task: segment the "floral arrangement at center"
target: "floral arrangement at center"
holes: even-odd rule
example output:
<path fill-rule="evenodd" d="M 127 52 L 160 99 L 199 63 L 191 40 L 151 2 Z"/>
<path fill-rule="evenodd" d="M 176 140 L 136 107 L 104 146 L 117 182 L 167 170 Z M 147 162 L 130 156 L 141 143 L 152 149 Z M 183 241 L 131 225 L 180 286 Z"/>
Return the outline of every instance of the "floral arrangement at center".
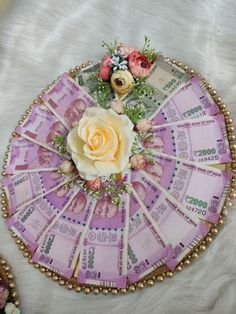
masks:
<path fill-rule="evenodd" d="M 111 45 L 103 42 L 103 46 L 107 48 L 107 52 L 102 61 L 96 74 L 92 73 L 90 77 L 98 83 L 97 88 L 100 92 L 106 94 L 106 83 L 115 91 L 115 99 L 109 102 L 104 104 L 106 97 L 102 96 L 103 104 L 99 103 L 99 99 L 97 99 L 97 106 L 90 107 L 83 110 L 83 116 L 77 121 L 73 121 L 73 127 L 70 131 L 66 140 L 61 136 L 54 136 L 54 144 L 56 148 L 60 150 L 62 154 L 69 153 L 73 161 L 63 161 L 59 168 L 59 172 L 69 175 L 70 180 L 75 169 L 79 172 L 79 179 L 69 181 L 69 185 L 76 184 L 97 198 L 108 194 L 112 199 L 113 203 L 119 204 L 121 194 L 130 190 L 127 183 L 123 182 L 121 174 L 131 167 L 134 169 L 143 169 L 147 159 L 151 161 L 151 150 L 142 148 L 139 142 L 141 137 L 146 136 L 150 137 L 152 125 L 150 121 L 144 118 L 145 114 L 145 107 L 140 104 L 133 106 L 124 105 L 121 98 L 123 95 L 128 93 L 131 89 L 136 91 L 139 98 L 144 94 L 153 94 L 156 90 L 146 83 L 145 79 L 152 69 L 155 61 L 159 55 L 150 46 L 150 41 L 146 36 L 143 48 L 139 51 L 124 45 L 116 40 Z"/>

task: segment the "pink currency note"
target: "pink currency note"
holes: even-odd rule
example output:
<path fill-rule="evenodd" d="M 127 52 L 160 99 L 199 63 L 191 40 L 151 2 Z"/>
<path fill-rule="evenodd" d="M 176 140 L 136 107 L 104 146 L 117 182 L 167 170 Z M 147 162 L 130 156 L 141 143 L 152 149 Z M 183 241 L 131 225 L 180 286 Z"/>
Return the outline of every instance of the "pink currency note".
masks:
<path fill-rule="evenodd" d="M 54 84 L 50 90 L 42 96 L 42 99 L 45 104 L 60 121 L 69 129 L 73 127 L 75 123 L 79 121 L 83 115 L 84 111 L 87 107 L 95 106 L 96 104 L 95 100 L 87 93 L 65 72 L 60 78 L 58 82 Z"/>
<path fill-rule="evenodd" d="M 17 138 L 13 138 L 10 143 L 10 148 L 9 153 L 6 170 L 7 174 L 14 174 L 22 172 L 28 172 L 56 170 L 63 159 L 59 156 L 53 152 L 26 139 L 22 137 Z"/>
<path fill-rule="evenodd" d="M 10 214 L 13 214 L 23 206 L 32 202 L 38 197 L 48 193 L 60 185 L 65 184 L 65 177 L 57 172 L 48 171 L 50 172 L 44 172 L 21 173 L 14 175 L 10 177 L 6 177 L 2 179 L 2 183 L 8 200 L 8 209 Z"/>
<path fill-rule="evenodd" d="M 185 255 L 189 253 L 196 244 L 206 235 L 209 230 L 208 225 L 197 218 L 186 208 L 178 202 L 175 199 L 150 177 L 144 172 L 140 170 L 139 177 L 137 176 L 135 182 L 140 182 L 147 191 L 151 185 L 158 188 L 159 194 L 155 203 L 151 205 L 153 197 L 148 194 L 150 200 L 146 198 L 142 199 L 142 195 L 137 193 L 137 197 L 140 203 L 148 209 L 151 215 L 166 238 L 173 248 L 175 253 L 173 257 L 167 260 L 166 264 L 170 269 L 174 269 L 177 264 L 182 260 Z"/>
<path fill-rule="evenodd" d="M 142 143 L 144 147 L 171 155 L 175 156 L 181 159 L 188 159 L 199 163 L 208 164 L 226 163 L 231 161 L 231 158 L 225 123 L 223 115 L 218 115 L 206 118 L 195 119 L 177 122 L 172 124 L 154 127 L 154 137 L 150 139 L 149 137 L 143 139 Z"/>
<path fill-rule="evenodd" d="M 183 204 L 197 216 L 197 217 L 212 223 L 216 223 L 219 219 L 224 199 L 228 191 L 232 176 L 230 172 L 198 164 L 188 161 L 178 160 L 177 158 L 160 153 L 158 153 L 154 156 L 155 164 L 146 162 L 145 170 L 152 178 L 164 188 L 174 197 Z M 197 188 L 199 185 L 201 188 Z"/>
<path fill-rule="evenodd" d="M 136 193 L 141 193 L 135 188 L 131 196 L 130 209 L 129 231 L 128 246 L 128 279 L 132 282 L 136 282 L 152 271 L 163 264 L 174 256 L 174 250 L 168 242 L 157 226 L 156 222 L 153 219 L 150 214 L 145 207 L 140 204 L 136 197 Z"/>
<path fill-rule="evenodd" d="M 53 271 L 55 271 L 67 278 L 71 278 L 77 265 L 78 259 L 86 232 L 90 223 L 95 204 L 94 200 L 88 195 L 80 191 L 72 200 L 70 204 L 66 209 L 43 236 L 38 247 L 33 256 L 33 261 L 42 265 Z"/>
<path fill-rule="evenodd" d="M 127 275 L 127 254 L 128 234 L 129 212 L 129 194 L 123 194 L 121 200 L 120 205 L 119 206 L 112 203 L 112 199 L 108 196 L 98 200 L 95 207 L 92 220 L 84 241 L 80 256 L 80 266 L 78 278 L 79 283 L 103 285 L 105 286 L 122 288 L 126 287 Z"/>
<path fill-rule="evenodd" d="M 22 208 L 13 215 L 7 222 L 9 228 L 17 234 L 30 249 L 33 253 L 35 251 L 38 245 L 38 241 L 48 227 L 48 225 L 66 209 L 72 200 L 79 190 L 78 188 L 70 189 L 65 189 L 63 186 L 52 192 L 39 198 L 32 203 Z"/>
<path fill-rule="evenodd" d="M 206 90 L 203 87 L 200 77 L 194 76 L 185 84 L 183 88 L 171 97 L 169 101 L 164 103 L 149 119 L 152 120 L 153 125 L 160 125 L 186 119 L 199 118 L 205 116 L 210 116 L 214 115 L 219 112 L 219 108 Z"/>
<path fill-rule="evenodd" d="M 42 105 L 35 105 L 32 110 L 30 114 L 20 126 L 15 129 L 16 133 L 29 140 L 58 154 L 59 154 L 58 150 L 54 146 L 53 142 L 55 136 L 61 136 L 66 137 L 69 131 L 65 127 L 51 112 L 46 106 Z"/>

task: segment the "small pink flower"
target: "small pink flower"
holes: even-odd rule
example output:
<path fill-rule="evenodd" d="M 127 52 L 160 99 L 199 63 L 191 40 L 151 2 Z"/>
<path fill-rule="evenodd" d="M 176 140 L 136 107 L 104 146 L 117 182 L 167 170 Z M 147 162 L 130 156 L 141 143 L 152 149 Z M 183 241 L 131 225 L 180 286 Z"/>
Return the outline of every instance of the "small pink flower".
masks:
<path fill-rule="evenodd" d="M 135 154 L 137 155 L 133 155 L 130 159 L 131 167 L 132 169 L 143 170 L 145 167 L 145 162 L 146 164 L 144 157 L 140 154 Z"/>
<path fill-rule="evenodd" d="M 131 47 L 128 47 L 122 44 L 117 47 L 117 51 L 123 54 L 124 58 L 127 58 L 129 54 L 130 54 L 135 51 L 135 48 Z"/>
<path fill-rule="evenodd" d="M 64 160 L 60 165 L 59 168 L 62 172 L 66 174 L 66 173 L 70 173 L 73 172 L 74 168 L 74 166 L 72 162 L 68 160 Z"/>
<path fill-rule="evenodd" d="M 152 64 L 146 57 L 139 52 L 137 51 L 133 51 L 132 53 L 128 55 L 128 65 L 129 69 L 133 76 L 137 77 L 137 78 L 141 77 L 145 77 L 150 72 L 152 65 Z"/>
<path fill-rule="evenodd" d="M 106 81 L 109 80 L 110 76 L 111 68 L 110 63 L 111 59 L 111 55 L 106 55 L 103 59 L 99 68 L 99 76 L 102 80 Z"/>
<path fill-rule="evenodd" d="M 100 190 L 102 186 L 102 182 L 101 178 L 97 178 L 93 180 L 88 180 L 87 183 L 88 188 L 92 190 Z"/>
<path fill-rule="evenodd" d="M 71 125 L 72 127 L 73 128 L 78 126 L 79 125 L 79 121 L 73 121 Z"/>
<path fill-rule="evenodd" d="M 3 309 L 5 307 L 9 294 L 9 293 L 8 289 L 4 287 L 0 287 L 0 309 Z"/>
<path fill-rule="evenodd" d="M 116 100 L 111 101 L 110 105 L 113 110 L 117 113 L 119 114 L 123 114 L 124 112 L 124 107 L 123 103 L 120 99 L 116 99 Z"/>
<path fill-rule="evenodd" d="M 141 119 L 141 121 L 140 119 L 136 125 L 136 128 L 138 131 L 145 132 L 149 131 L 152 127 L 152 124 L 150 120 L 146 119 Z"/>

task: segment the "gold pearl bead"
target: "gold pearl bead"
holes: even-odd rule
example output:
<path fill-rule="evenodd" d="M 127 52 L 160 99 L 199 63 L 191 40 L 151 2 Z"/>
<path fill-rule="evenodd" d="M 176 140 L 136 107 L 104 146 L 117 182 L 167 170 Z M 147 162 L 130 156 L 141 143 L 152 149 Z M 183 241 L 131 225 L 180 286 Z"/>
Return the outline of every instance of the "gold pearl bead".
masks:
<path fill-rule="evenodd" d="M 92 65 L 93 62 L 90 60 L 86 63 L 89 65 Z"/>
<path fill-rule="evenodd" d="M 148 287 L 149 286 L 153 286 L 154 285 L 154 281 L 151 279 L 150 278 L 147 282 Z"/>
<path fill-rule="evenodd" d="M 35 263 L 34 264 L 34 268 L 39 268 L 41 266 L 39 264 Z"/>
<path fill-rule="evenodd" d="M 235 129 L 234 126 L 228 126 L 227 129 L 229 132 L 234 132 Z M 235 149 L 235 145 L 234 147 L 235 144 L 232 145 L 229 145 L 233 147 L 233 149 Z"/>
<path fill-rule="evenodd" d="M 25 251 L 23 254 L 24 257 L 28 257 L 29 256 L 29 252 Z"/>
<path fill-rule="evenodd" d="M 224 224 L 224 220 L 222 218 L 220 219 L 219 219 L 218 223 L 219 225 L 223 225 Z"/>
<path fill-rule="evenodd" d="M 12 292 L 12 297 L 15 298 L 17 297 L 17 292 L 18 291 L 14 290 Z"/>
<path fill-rule="evenodd" d="M 206 250 L 206 246 L 203 244 L 202 243 L 199 247 L 200 251 L 205 251 Z"/>
<path fill-rule="evenodd" d="M 57 275 L 53 275 L 52 278 L 55 282 L 56 281 L 58 280 L 58 276 Z"/>
<path fill-rule="evenodd" d="M 61 278 L 58 282 L 60 286 L 64 286 L 65 285 L 65 281 L 62 279 Z"/>
<path fill-rule="evenodd" d="M 230 208 L 234 205 L 233 204 L 232 202 L 227 202 L 227 207 Z"/>
<path fill-rule="evenodd" d="M 218 234 L 218 229 L 214 227 L 215 228 L 211 228 L 211 233 L 214 235 Z"/>
<path fill-rule="evenodd" d="M 236 193 L 235 192 L 231 192 L 230 194 L 230 198 L 233 199 L 235 199 L 236 197 Z"/>
<path fill-rule="evenodd" d="M 109 293 L 108 289 L 104 288 L 102 291 L 103 295 L 108 295 Z"/>
<path fill-rule="evenodd" d="M 206 87 L 209 91 L 210 90 L 212 89 L 212 85 L 211 84 L 207 84 Z"/>
<path fill-rule="evenodd" d="M 164 277 L 162 275 L 158 275 L 157 278 L 157 282 L 161 283 L 162 281 L 163 283 Z"/>
<path fill-rule="evenodd" d="M 173 272 L 171 271 L 167 271 L 166 274 L 167 277 L 169 278 L 173 277 Z"/>
<path fill-rule="evenodd" d="M 14 301 L 16 302 L 14 302 L 17 307 L 20 305 L 18 304 L 20 304 L 18 299 L 16 300 Z"/>
<path fill-rule="evenodd" d="M 133 284 L 129 285 L 128 289 L 130 290 L 128 291 L 134 292 L 136 290 L 135 285 L 131 285 Z"/>
<path fill-rule="evenodd" d="M 176 64 L 176 60 L 174 59 L 173 58 L 171 62 L 174 64 Z"/>
<path fill-rule="evenodd" d="M 188 66 L 185 65 L 183 69 L 186 71 L 188 70 Z"/>
<path fill-rule="evenodd" d="M 121 288 L 120 291 L 122 294 L 126 294 L 127 293 L 127 289 L 123 288 Z"/>
<path fill-rule="evenodd" d="M 2 205 L 5 205 L 6 204 L 6 200 L 4 198 L 1 202 Z"/>
<path fill-rule="evenodd" d="M 191 76 L 192 74 L 193 76 L 195 72 L 192 68 L 190 71 Z"/>
<path fill-rule="evenodd" d="M 80 286 L 76 286 L 75 291 L 78 293 L 80 293 L 82 289 L 81 288 Z"/>
<path fill-rule="evenodd" d="M 14 282 L 10 282 L 9 284 L 10 288 L 15 288 L 15 283 Z"/>
<path fill-rule="evenodd" d="M 212 94 L 210 95 L 214 95 L 212 96 L 216 95 L 216 90 L 212 90 L 210 93 Z"/>
<path fill-rule="evenodd" d="M 80 66 L 76 66 L 75 69 L 76 71 L 80 71 L 81 67 Z"/>
<path fill-rule="evenodd" d="M 14 277 L 10 272 L 7 277 L 9 278 L 7 279 L 13 279 Z"/>
<path fill-rule="evenodd" d="M 6 260 L 3 259 L 0 261 L 1 265 L 5 265 L 6 264 Z"/>
<path fill-rule="evenodd" d="M 2 212 L 2 217 L 6 219 L 7 217 L 8 219 L 8 215 L 5 211 L 3 214 Z"/>
<path fill-rule="evenodd" d="M 20 250 L 24 250 L 25 249 L 25 245 L 24 244 L 20 244 L 19 247 Z"/>
<path fill-rule="evenodd" d="M 52 276 L 52 272 L 51 271 L 47 271 L 46 274 L 47 277 L 51 277 Z"/>
<path fill-rule="evenodd" d="M 11 268 L 7 265 L 5 266 L 4 267 L 5 271 L 9 271 L 10 269 Z"/>
<path fill-rule="evenodd" d="M 206 238 L 206 242 L 209 243 L 211 243 L 213 241 L 212 237 L 208 236 Z"/>
<path fill-rule="evenodd" d="M 184 265 L 189 266 L 191 263 L 189 259 L 185 259 L 187 260 L 184 260 Z"/>
<path fill-rule="evenodd" d="M 73 284 L 69 283 L 67 285 L 67 289 L 70 290 L 74 289 L 73 288 Z"/>
<path fill-rule="evenodd" d="M 83 63 L 81 66 L 83 68 L 87 67 L 85 66 L 87 65 Z"/>
<path fill-rule="evenodd" d="M 137 286 L 139 289 L 143 289 L 144 287 L 144 286 L 143 282 L 138 282 Z"/>
<path fill-rule="evenodd" d="M 98 295 L 100 292 L 98 288 L 94 288 L 93 290 L 93 294 L 96 295 Z"/>
<path fill-rule="evenodd" d="M 111 291 L 112 295 L 117 295 L 118 293 L 117 289 L 112 289 Z"/>
<path fill-rule="evenodd" d="M 197 257 L 198 259 L 198 253 L 197 252 L 193 252 L 192 254 L 192 258 L 196 259 Z"/>
<path fill-rule="evenodd" d="M 40 267 L 40 272 L 44 273 L 46 270 L 44 267 Z"/>
<path fill-rule="evenodd" d="M 183 63 L 179 62 L 176 64 L 180 67 L 183 65 L 181 64 Z"/>
<path fill-rule="evenodd" d="M 22 241 L 18 238 L 15 240 L 16 244 L 20 244 L 21 242 Z"/>
<path fill-rule="evenodd" d="M 34 263 L 31 257 L 28 259 L 28 263 L 30 264 L 33 264 Z"/>
<path fill-rule="evenodd" d="M 228 215 L 228 210 L 225 208 L 224 208 L 221 213 L 223 215 L 221 216 L 227 217 Z"/>
<path fill-rule="evenodd" d="M 182 268 L 180 265 L 176 267 L 175 270 L 179 272 L 183 269 Z"/>

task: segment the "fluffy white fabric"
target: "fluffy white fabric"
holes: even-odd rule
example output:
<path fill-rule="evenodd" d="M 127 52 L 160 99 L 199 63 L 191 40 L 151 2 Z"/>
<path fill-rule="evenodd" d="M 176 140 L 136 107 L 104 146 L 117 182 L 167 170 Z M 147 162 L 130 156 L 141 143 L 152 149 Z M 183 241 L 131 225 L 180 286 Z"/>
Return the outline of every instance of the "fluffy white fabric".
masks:
<path fill-rule="evenodd" d="M 130 1 L 96 0 L 77 1 L 51 0 L 29 1 L 15 0 L 4 16 L 0 16 L 0 136 L 1 140 L 0 151 L 2 160 L 10 136 L 21 115 L 39 92 L 50 82 L 65 70 L 89 59 L 98 60 L 104 52 L 101 44 L 101 40 L 111 40 L 118 35 L 124 42 L 138 47 L 142 45 L 145 33 L 149 35 L 156 48 L 168 56 L 183 60 L 208 78 L 212 82 L 231 109 L 235 117 L 236 81 L 235 77 L 236 61 L 235 23 L 236 5 L 234 0 L 196 1 L 158 0 Z M 136 293 L 115 297 L 108 297 L 79 294 L 63 289 L 30 266 L 18 250 L 5 225 L 4 220 L 0 219 L 1 234 L 0 239 L 0 250 L 11 263 L 16 279 L 22 305 L 22 314 L 96 313 L 159 313 L 163 314 L 226 313 L 235 313 L 236 303 L 235 293 L 236 289 L 236 239 L 235 235 L 236 225 L 236 211 L 230 210 L 229 217 L 225 226 L 210 248 L 189 268 L 163 283 Z"/>

